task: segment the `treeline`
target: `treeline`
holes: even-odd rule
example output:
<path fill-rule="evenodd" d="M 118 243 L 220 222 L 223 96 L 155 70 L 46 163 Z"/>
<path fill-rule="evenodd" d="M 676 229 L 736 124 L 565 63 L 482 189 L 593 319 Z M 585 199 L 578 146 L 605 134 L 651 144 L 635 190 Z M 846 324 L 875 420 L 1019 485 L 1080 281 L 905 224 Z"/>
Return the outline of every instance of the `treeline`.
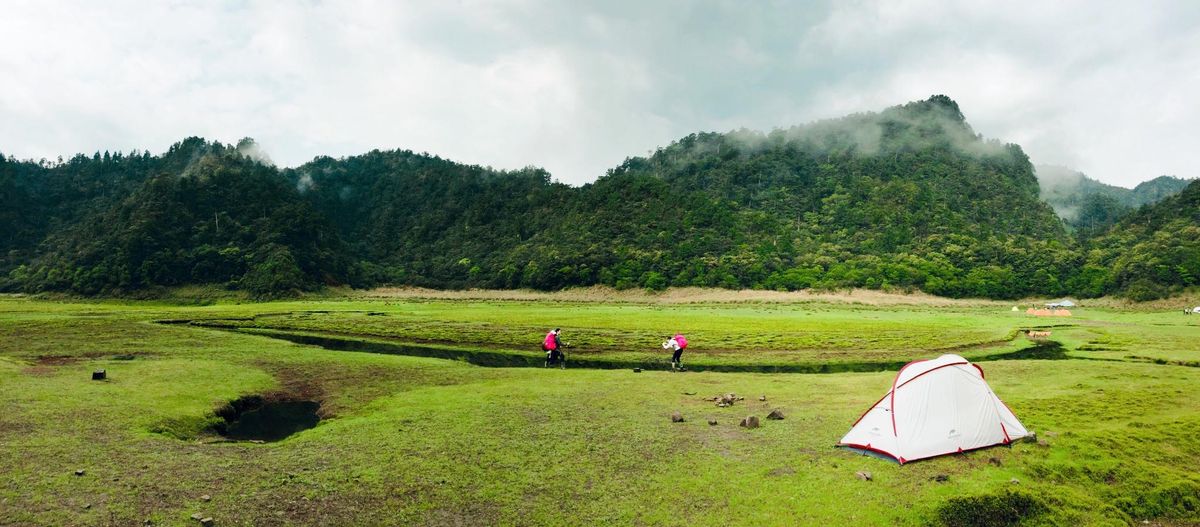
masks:
<path fill-rule="evenodd" d="M 985 141 L 972 131 L 952 99 L 937 95 L 928 100 L 764 134 L 746 131 L 692 134 L 646 157 L 632 157 L 594 182 L 577 188 L 553 182 L 543 169 L 499 171 L 406 151 L 377 151 L 344 159 L 320 158 L 295 169 L 280 170 L 258 161 L 252 141 L 229 147 L 192 137 L 158 157 L 145 153 L 78 156 L 65 162 L 37 163 L 0 159 L 0 223 L 7 227 L 0 243 L 0 289 L 11 291 L 70 291 L 85 294 L 114 294 L 189 283 L 219 283 L 267 297 L 334 284 L 553 289 L 599 284 L 659 290 L 671 286 L 784 289 L 859 287 L 926 291 L 937 295 L 1012 298 L 1034 294 L 1094 296 L 1121 292 L 1150 299 L 1193 284 L 1200 271 L 1196 255 L 1196 186 L 1086 239 L 1076 238 L 1041 198 L 1032 165 L 1018 146 Z"/>

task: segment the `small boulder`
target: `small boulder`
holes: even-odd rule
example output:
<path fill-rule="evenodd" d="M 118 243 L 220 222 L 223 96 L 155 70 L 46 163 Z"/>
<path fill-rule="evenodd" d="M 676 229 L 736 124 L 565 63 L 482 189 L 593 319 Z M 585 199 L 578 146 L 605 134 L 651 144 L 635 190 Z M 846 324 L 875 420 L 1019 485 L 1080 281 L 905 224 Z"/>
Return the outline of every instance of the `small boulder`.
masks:
<path fill-rule="evenodd" d="M 740 421 L 739 426 L 749 429 L 759 428 L 760 424 L 759 418 L 756 416 L 749 416 Z"/>
<path fill-rule="evenodd" d="M 763 395 L 759 397 L 759 401 L 763 401 L 764 403 L 767 399 L 768 398 L 764 395 Z"/>
<path fill-rule="evenodd" d="M 860 480 L 867 481 L 872 481 L 873 477 L 872 473 L 868 471 L 857 471 L 856 475 Z"/>
<path fill-rule="evenodd" d="M 205 495 L 200 496 L 200 500 L 205 502 L 209 502 L 212 499 L 210 495 L 205 494 Z"/>
<path fill-rule="evenodd" d="M 92 505 L 93 504 L 88 503 L 84 505 L 83 508 L 85 510 L 91 509 Z"/>
<path fill-rule="evenodd" d="M 633 368 L 633 372 L 636 373 L 641 373 L 642 371 L 642 369 L 640 368 Z"/>
<path fill-rule="evenodd" d="M 84 476 L 86 473 L 87 472 L 83 469 L 78 469 L 73 473 L 77 476 Z"/>
<path fill-rule="evenodd" d="M 991 465 L 997 466 L 1001 466 L 1003 464 L 1002 463 L 1000 459 L 995 457 L 991 457 L 988 461 Z"/>
<path fill-rule="evenodd" d="M 716 419 L 709 418 L 708 421 L 707 421 L 710 426 L 716 426 L 718 423 Z"/>
<path fill-rule="evenodd" d="M 215 523 L 213 518 L 209 517 L 205 517 L 200 520 L 200 525 L 206 527 L 210 527 L 214 525 Z"/>
<path fill-rule="evenodd" d="M 932 481 L 939 482 L 946 482 L 950 479 L 948 475 L 944 474 L 937 474 L 931 478 Z"/>
<path fill-rule="evenodd" d="M 92 380 L 106 380 L 106 370 L 101 369 L 93 371 L 92 376 Z"/>
<path fill-rule="evenodd" d="M 1020 484 L 1020 482 L 1017 478 L 1014 478 L 1010 479 L 1010 484 Z"/>
<path fill-rule="evenodd" d="M 194 513 L 189 517 L 193 520 L 198 521 L 202 520 L 205 516 L 201 513 Z"/>
<path fill-rule="evenodd" d="M 779 409 L 774 409 L 768 414 L 767 419 L 774 420 L 783 420 L 785 417 L 782 411 L 778 410 Z"/>
<path fill-rule="evenodd" d="M 1043 439 L 1041 439 L 1036 442 L 1037 446 L 1041 447 L 1046 448 L 1050 446 L 1050 443 Z"/>
<path fill-rule="evenodd" d="M 675 423 L 679 423 L 684 422 L 684 419 L 681 413 L 682 412 L 676 411 L 671 416 L 671 422 Z"/>

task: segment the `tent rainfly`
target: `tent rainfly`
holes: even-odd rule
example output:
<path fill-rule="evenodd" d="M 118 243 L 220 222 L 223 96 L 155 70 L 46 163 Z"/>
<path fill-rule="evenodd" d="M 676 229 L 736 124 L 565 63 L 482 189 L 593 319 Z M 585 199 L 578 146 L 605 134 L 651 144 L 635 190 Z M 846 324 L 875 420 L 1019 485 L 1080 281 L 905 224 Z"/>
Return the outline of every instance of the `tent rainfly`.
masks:
<path fill-rule="evenodd" d="M 1010 443 L 1030 434 L 1016 417 L 992 391 L 984 379 L 983 369 L 957 355 L 947 354 L 935 359 L 910 362 L 900 369 L 889 392 L 864 413 L 837 445 L 901 463 Z"/>

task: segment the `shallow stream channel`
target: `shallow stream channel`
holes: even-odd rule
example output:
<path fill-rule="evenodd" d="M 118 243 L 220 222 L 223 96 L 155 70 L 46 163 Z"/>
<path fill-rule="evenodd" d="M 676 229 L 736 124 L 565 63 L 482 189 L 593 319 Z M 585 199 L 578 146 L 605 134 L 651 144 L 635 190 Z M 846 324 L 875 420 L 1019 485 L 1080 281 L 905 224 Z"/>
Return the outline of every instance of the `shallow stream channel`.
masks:
<path fill-rule="evenodd" d="M 162 324 L 185 325 L 277 339 L 299 344 L 315 346 L 334 351 L 347 351 L 435 358 L 460 361 L 484 367 L 544 367 L 544 356 L 537 353 L 526 353 L 384 340 L 380 338 L 366 338 L 309 331 L 294 331 L 258 328 L 246 328 L 218 321 L 162 320 Z M 767 363 L 687 364 L 688 370 L 695 371 L 767 373 L 805 373 L 809 374 L 896 371 L 910 361 L 840 361 L 817 363 Z M 1060 343 L 1052 340 L 1033 340 L 1030 346 L 1015 351 L 979 356 L 970 359 L 975 362 L 1006 360 L 1047 360 L 1090 359 L 1068 355 Z M 568 351 L 567 368 L 669 370 L 669 363 L 662 361 L 639 361 L 570 356 Z"/>

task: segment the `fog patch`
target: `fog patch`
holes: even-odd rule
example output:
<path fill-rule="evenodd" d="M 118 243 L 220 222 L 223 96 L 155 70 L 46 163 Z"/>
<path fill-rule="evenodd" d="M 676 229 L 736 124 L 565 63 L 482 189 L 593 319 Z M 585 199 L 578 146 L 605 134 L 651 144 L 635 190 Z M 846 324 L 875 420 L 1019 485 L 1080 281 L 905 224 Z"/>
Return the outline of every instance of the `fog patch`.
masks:
<path fill-rule="evenodd" d="M 304 193 L 311 189 L 314 185 L 314 181 L 311 175 L 307 172 L 302 172 L 299 177 L 296 184 L 296 188 L 300 193 Z"/>
<path fill-rule="evenodd" d="M 783 143 L 794 144 L 811 151 L 823 153 L 852 152 L 860 155 L 873 156 L 886 153 L 944 147 L 969 155 L 980 157 L 1006 154 L 1006 144 L 996 140 L 985 140 L 972 129 L 954 101 L 943 95 L 936 95 L 928 99 L 889 108 L 879 113 L 865 112 L 834 119 L 827 119 L 783 129 L 777 129 L 767 134 L 745 130 L 736 130 L 724 136 L 740 148 L 753 151 Z"/>
<path fill-rule="evenodd" d="M 247 137 L 240 140 L 236 147 L 238 153 L 254 161 L 266 166 L 274 167 L 275 165 L 269 156 L 261 146 L 252 138 Z"/>

